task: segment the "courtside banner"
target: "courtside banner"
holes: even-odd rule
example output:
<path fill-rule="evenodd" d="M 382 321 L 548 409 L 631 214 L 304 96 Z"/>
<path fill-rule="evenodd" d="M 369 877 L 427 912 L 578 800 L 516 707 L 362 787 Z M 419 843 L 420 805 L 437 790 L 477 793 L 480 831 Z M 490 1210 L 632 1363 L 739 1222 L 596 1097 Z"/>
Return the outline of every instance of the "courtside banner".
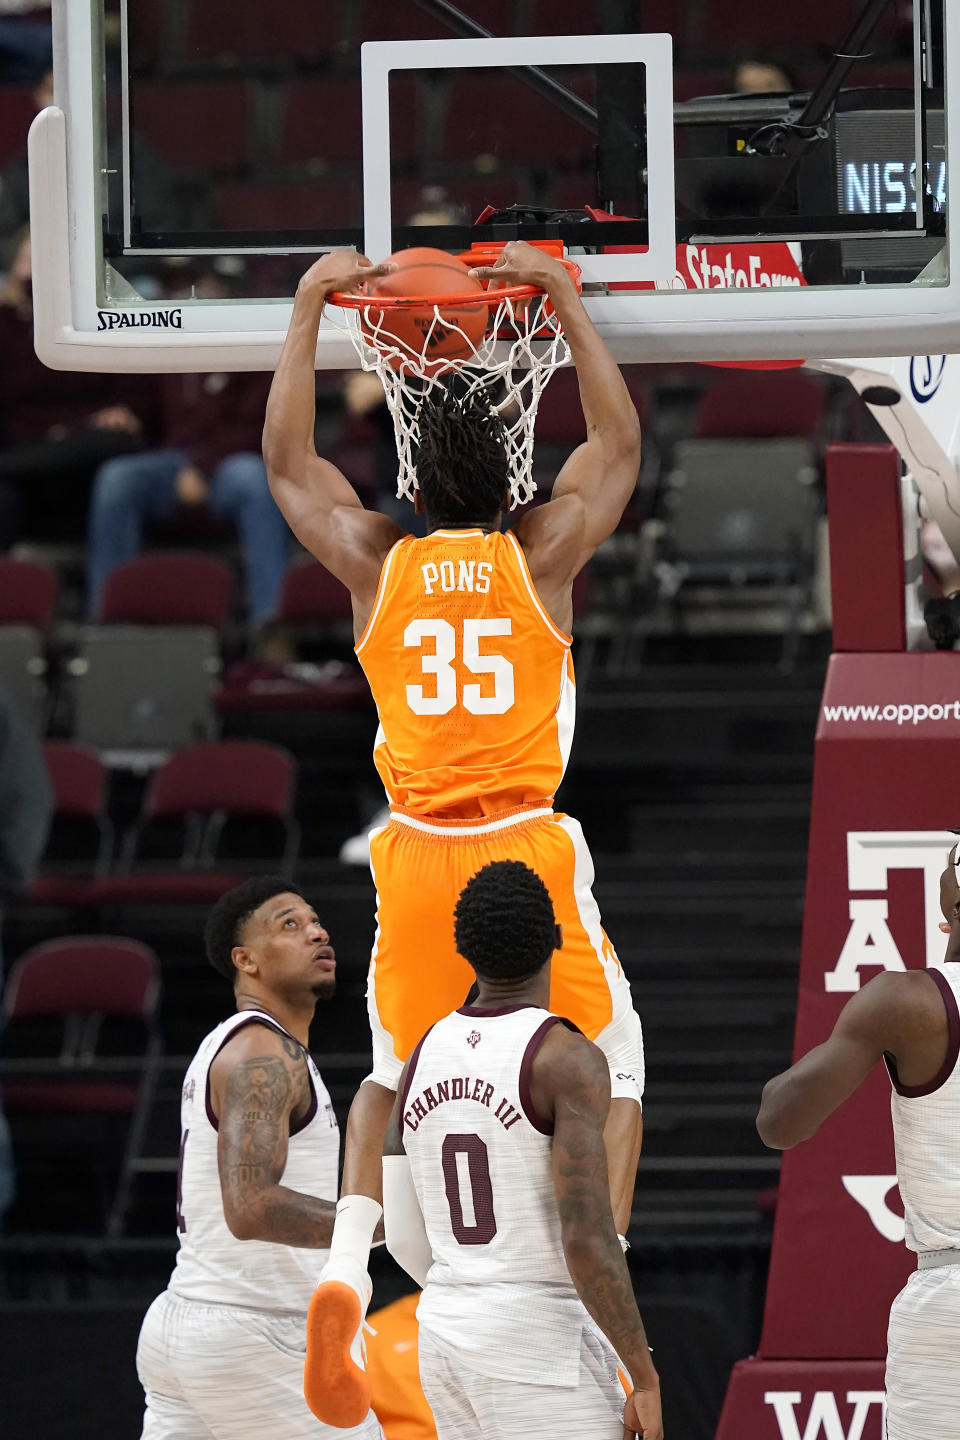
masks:
<path fill-rule="evenodd" d="M 884 1407 L 884 1367 L 882 1362 L 768 1362 L 758 1360 L 742 1362 L 734 1369 L 722 1414 L 718 1435 L 727 1440 L 882 1440 Z"/>
<path fill-rule="evenodd" d="M 795 1059 L 826 1038 L 848 998 L 884 968 L 894 971 L 941 964 L 945 941 L 939 930 L 939 877 L 947 859 L 950 825 L 960 823 L 960 657 L 951 653 L 835 655 L 830 663 L 817 734 L 795 1051 Z M 784 1154 L 760 1355 L 772 1359 L 882 1359 L 890 1304 L 915 1264 L 903 1245 L 902 1206 L 896 1184 L 890 1113 L 890 1083 L 881 1064 L 858 1091 L 809 1141 Z"/>

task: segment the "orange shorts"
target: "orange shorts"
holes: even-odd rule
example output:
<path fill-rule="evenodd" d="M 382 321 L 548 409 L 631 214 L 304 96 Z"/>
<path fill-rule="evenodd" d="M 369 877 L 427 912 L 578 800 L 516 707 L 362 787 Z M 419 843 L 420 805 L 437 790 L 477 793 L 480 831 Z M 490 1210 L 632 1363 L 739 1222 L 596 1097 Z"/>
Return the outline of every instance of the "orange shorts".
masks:
<path fill-rule="evenodd" d="M 494 860 L 520 859 L 541 876 L 550 893 L 564 943 L 552 962 L 550 1009 L 571 1020 L 608 1055 L 613 1093 L 641 1098 L 643 1085 L 643 1046 L 639 1019 L 633 1009 L 630 987 L 603 927 L 592 891 L 594 868 L 578 821 L 548 810 L 507 816 L 491 822 L 438 824 L 394 812 L 389 823 L 371 836 L 370 861 L 377 892 L 377 929 L 369 971 L 367 994 L 375 1064 L 370 1079 L 396 1090 L 404 1061 L 430 1026 L 463 1003 L 475 979 L 470 965 L 455 951 L 454 910 L 463 887 L 480 868 Z"/>

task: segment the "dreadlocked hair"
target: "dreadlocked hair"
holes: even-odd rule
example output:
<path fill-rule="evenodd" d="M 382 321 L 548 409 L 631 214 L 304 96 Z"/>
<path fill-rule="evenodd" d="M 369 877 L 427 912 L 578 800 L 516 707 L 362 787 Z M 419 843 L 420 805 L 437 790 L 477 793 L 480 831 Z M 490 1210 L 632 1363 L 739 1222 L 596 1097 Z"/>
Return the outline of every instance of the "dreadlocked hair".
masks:
<path fill-rule="evenodd" d="M 423 399 L 418 414 L 419 441 L 416 464 L 418 486 L 429 519 L 436 523 L 461 524 L 491 519 L 502 509 L 509 484 L 506 429 L 501 418 L 495 414 L 486 395 L 478 391 L 461 398 L 447 391 L 440 391 Z"/>

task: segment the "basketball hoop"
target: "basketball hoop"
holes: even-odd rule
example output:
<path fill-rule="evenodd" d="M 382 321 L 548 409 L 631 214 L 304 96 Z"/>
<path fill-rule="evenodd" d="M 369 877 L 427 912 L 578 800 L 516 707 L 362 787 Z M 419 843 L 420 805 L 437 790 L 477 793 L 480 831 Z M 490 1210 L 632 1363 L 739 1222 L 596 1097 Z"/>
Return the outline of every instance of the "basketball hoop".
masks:
<path fill-rule="evenodd" d="M 346 313 L 326 312 L 331 322 L 350 338 L 364 371 L 374 371 L 381 380 L 394 426 L 399 465 L 397 494 L 412 500 L 417 489 L 416 470 L 420 405 L 440 387 L 463 400 L 481 391 L 505 427 L 511 508 L 528 503 L 537 489 L 532 476 L 534 425 L 541 393 L 556 369 L 569 363 L 570 351 L 556 315 L 543 289 L 530 285 L 496 288 L 487 280 L 487 288 L 467 294 L 423 296 L 391 296 L 336 292 L 329 296 L 329 305 Z M 408 343 L 391 332 L 391 319 L 402 311 L 417 311 L 418 343 Z M 472 267 L 495 264 L 503 246 L 477 245 L 457 258 Z M 467 331 L 467 311 L 475 312 L 479 302 L 487 307 L 488 319 L 479 340 L 474 322 Z M 558 256 L 580 288 L 580 267 Z M 562 246 L 547 241 L 542 247 L 553 253 Z"/>

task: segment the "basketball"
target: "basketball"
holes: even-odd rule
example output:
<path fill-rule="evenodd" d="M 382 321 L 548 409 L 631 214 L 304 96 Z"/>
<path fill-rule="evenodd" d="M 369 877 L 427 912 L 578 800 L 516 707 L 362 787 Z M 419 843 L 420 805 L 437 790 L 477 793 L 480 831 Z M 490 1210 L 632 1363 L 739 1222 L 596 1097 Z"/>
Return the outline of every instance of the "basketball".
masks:
<path fill-rule="evenodd" d="M 423 356 L 423 370 L 433 374 L 448 361 L 468 359 L 482 340 L 487 328 L 490 311 L 485 299 L 478 303 L 441 308 L 439 321 L 434 305 L 386 307 L 380 311 L 370 307 L 361 311 L 361 328 L 368 339 L 377 334 L 381 345 L 391 337 L 415 357 Z M 484 292 L 483 283 L 471 276 L 465 263 L 444 251 L 428 247 L 413 247 L 387 257 L 398 268 L 370 283 L 368 293 L 373 296 L 430 298 Z M 390 357 L 394 369 L 402 369 L 405 362 L 399 357 Z"/>

